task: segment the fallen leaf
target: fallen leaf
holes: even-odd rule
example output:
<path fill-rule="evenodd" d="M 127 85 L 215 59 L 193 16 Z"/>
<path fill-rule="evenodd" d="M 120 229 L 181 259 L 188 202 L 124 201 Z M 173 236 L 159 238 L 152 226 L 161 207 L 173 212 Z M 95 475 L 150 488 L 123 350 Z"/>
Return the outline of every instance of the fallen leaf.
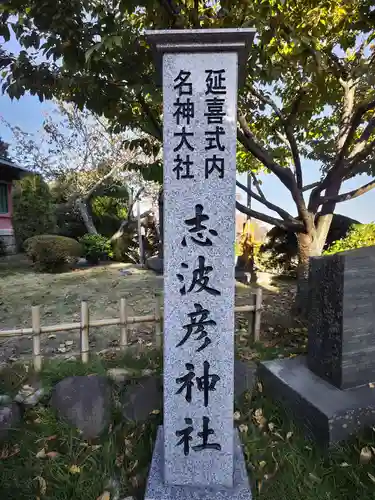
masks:
<path fill-rule="evenodd" d="M 99 500 L 110 500 L 110 492 L 106 491 L 105 491 L 96 499 Z"/>
<path fill-rule="evenodd" d="M 368 476 L 373 483 L 375 483 L 375 478 L 372 474 L 368 472 L 368 474 L 367 472 Z"/>
<path fill-rule="evenodd" d="M 289 431 L 286 436 L 287 441 L 288 440 L 293 436 L 293 432 L 291 431 Z"/>
<path fill-rule="evenodd" d="M 349 467 L 349 464 L 346 462 L 342 462 L 340 465 L 340 467 L 347 468 L 345 467 Z"/>
<path fill-rule="evenodd" d="M 160 410 L 156 409 L 152 410 L 151 413 L 152 415 L 156 415 L 160 414 Z"/>
<path fill-rule="evenodd" d="M 69 472 L 73 474 L 79 474 L 81 472 L 81 468 L 78 466 L 74 464 L 69 468 Z"/>
<path fill-rule="evenodd" d="M 42 449 L 38 452 L 36 454 L 36 458 L 45 458 L 46 456 L 46 452 L 44 448 Z"/>
<path fill-rule="evenodd" d="M 236 421 L 240 420 L 241 415 L 239 411 L 235 411 L 233 415 L 234 421 Z"/>
<path fill-rule="evenodd" d="M 240 432 L 247 432 L 248 430 L 248 426 L 244 424 L 240 424 L 238 428 Z"/>
<path fill-rule="evenodd" d="M 368 464 L 371 460 L 373 455 L 371 449 L 368 447 L 363 447 L 360 452 L 360 463 L 363 464 Z"/>
<path fill-rule="evenodd" d="M 266 461 L 262 460 L 264 461 L 260 461 L 259 464 L 259 468 L 262 469 L 266 466 Z"/>
<path fill-rule="evenodd" d="M 45 495 L 46 493 L 47 485 L 45 479 L 41 476 L 36 476 L 34 479 L 38 481 L 39 485 L 39 491 L 40 495 Z"/>

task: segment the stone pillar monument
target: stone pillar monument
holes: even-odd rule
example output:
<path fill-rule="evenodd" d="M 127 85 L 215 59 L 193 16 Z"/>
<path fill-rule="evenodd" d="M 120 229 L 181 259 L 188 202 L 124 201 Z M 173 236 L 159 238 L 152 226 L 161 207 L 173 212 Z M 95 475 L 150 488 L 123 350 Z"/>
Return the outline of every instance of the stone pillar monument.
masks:
<path fill-rule="evenodd" d="M 253 29 L 225 29 L 221 30 L 179 30 L 146 32 L 146 37 L 154 50 L 162 79 L 164 102 L 164 427 L 159 429 L 146 494 L 146 500 L 171 499 L 250 499 L 251 495 L 240 443 L 233 424 L 234 334 L 234 262 L 237 103 L 238 80 L 242 84 L 249 47 L 254 36 Z"/>

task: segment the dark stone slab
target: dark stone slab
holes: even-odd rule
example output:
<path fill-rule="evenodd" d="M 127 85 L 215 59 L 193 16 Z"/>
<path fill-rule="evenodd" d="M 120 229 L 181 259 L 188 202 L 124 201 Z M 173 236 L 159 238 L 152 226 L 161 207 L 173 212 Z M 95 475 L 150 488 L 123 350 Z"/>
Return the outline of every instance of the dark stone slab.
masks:
<path fill-rule="evenodd" d="M 59 382 L 53 389 L 51 400 L 51 406 L 56 409 L 59 416 L 81 431 L 84 439 L 92 439 L 97 437 L 109 426 L 111 414 L 111 391 L 107 378 L 95 375 L 88 376 L 74 376 L 66 378 Z"/>
<path fill-rule="evenodd" d="M 302 427 L 306 435 L 323 446 L 329 446 L 344 440 L 357 433 L 362 429 L 375 424 L 375 390 L 371 389 L 368 385 L 348 390 L 341 390 L 314 374 L 308 369 L 305 356 L 294 358 L 269 361 L 260 363 L 258 369 L 258 376 L 263 384 L 265 392 L 285 407 Z"/>
<path fill-rule="evenodd" d="M 163 478 L 164 456 L 164 441 L 163 428 L 160 426 L 158 430 L 145 496 L 145 500 L 251 500 L 252 496 L 241 444 L 237 431 L 234 436 L 233 488 L 180 486 L 172 486 L 165 483 Z M 217 471 L 218 479 L 220 483 L 220 470 Z"/>
<path fill-rule="evenodd" d="M 308 366 L 313 372 L 341 388 L 342 380 L 342 373 L 341 369 L 342 361 L 342 335 L 343 301 L 344 269 L 344 261 L 340 254 L 330 256 L 311 259 L 309 276 L 308 341 Z"/>
<path fill-rule="evenodd" d="M 309 281 L 309 323 L 308 366 L 315 373 L 342 389 L 357 387 L 375 381 L 375 246 L 340 253 L 332 256 L 311 258 Z"/>
<path fill-rule="evenodd" d="M 155 256 L 148 259 L 147 258 L 146 264 L 147 268 L 148 268 L 159 274 L 163 274 L 163 258 L 158 257 L 160 256 Z"/>
<path fill-rule="evenodd" d="M 256 377 L 256 373 L 257 367 L 255 363 L 251 362 L 244 362 L 236 359 L 234 362 L 234 393 L 235 401 L 238 401 L 245 392 L 248 392 L 251 396 L 254 386 Z"/>

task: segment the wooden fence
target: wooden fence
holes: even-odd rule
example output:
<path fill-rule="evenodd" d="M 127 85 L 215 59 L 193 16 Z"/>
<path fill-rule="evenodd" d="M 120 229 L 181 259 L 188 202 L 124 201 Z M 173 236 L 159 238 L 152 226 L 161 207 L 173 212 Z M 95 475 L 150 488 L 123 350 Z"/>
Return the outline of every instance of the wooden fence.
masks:
<path fill-rule="evenodd" d="M 161 300 L 162 294 L 159 293 L 155 295 L 155 305 L 153 314 L 141 316 L 127 316 L 127 310 L 126 299 L 121 297 L 119 305 L 119 317 L 95 320 L 90 319 L 88 301 L 81 301 L 81 317 L 80 322 L 67 323 L 63 323 L 55 325 L 41 326 L 40 317 L 40 306 L 32 306 L 31 311 L 31 328 L 26 328 L 6 330 L 0 330 L 0 337 L 19 337 L 32 335 L 33 345 L 33 362 L 35 371 L 40 371 L 42 366 L 41 345 L 41 335 L 76 330 L 80 330 L 80 347 L 81 361 L 86 364 L 89 359 L 89 334 L 90 328 L 97 327 L 120 325 L 120 348 L 124 350 L 128 347 L 128 326 L 133 324 L 144 323 L 155 323 L 155 344 L 158 348 L 162 346 L 162 325 L 163 313 L 161 305 Z M 235 307 L 235 313 L 244 313 L 248 314 L 248 327 L 249 343 L 255 342 L 259 341 L 262 301 L 262 289 L 258 288 L 251 296 L 254 304 Z"/>

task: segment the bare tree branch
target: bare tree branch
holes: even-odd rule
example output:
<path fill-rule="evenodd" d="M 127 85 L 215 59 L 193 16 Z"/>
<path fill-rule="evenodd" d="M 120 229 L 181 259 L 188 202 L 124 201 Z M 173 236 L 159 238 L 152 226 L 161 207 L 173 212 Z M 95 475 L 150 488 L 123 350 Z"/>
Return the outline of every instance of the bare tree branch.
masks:
<path fill-rule="evenodd" d="M 310 196 L 309 205 L 308 204 L 310 210 L 316 210 L 320 203 L 320 193 L 329 187 L 333 180 L 336 180 L 339 188 L 342 180 L 347 174 L 352 175 L 352 171 L 357 164 L 364 159 L 369 153 L 366 148 L 357 154 L 352 160 L 348 167 L 346 166 L 344 160 L 357 129 L 361 122 L 363 115 L 370 110 L 375 108 L 375 99 L 361 103 L 351 115 L 352 117 L 349 124 L 347 126 L 346 134 L 341 136 L 341 142 L 342 146 L 337 156 L 333 166 L 329 171 L 326 176 L 312 192 Z M 375 141 L 369 145 L 370 149 L 374 145 Z"/>
<path fill-rule="evenodd" d="M 275 174 L 288 189 L 290 192 L 294 187 L 295 183 L 292 171 L 288 168 L 283 168 L 274 161 L 272 157 L 256 140 L 248 125 L 244 116 L 239 116 L 238 120 L 241 126 L 242 130 L 237 129 L 237 136 L 240 142 L 264 165 Z"/>
<path fill-rule="evenodd" d="M 375 188 L 375 178 L 373 180 L 366 184 L 361 187 L 346 193 L 340 194 L 336 196 L 321 197 L 321 205 L 329 202 L 333 202 L 337 203 L 353 199 L 362 195 L 371 190 Z"/>
<path fill-rule="evenodd" d="M 371 136 L 375 129 L 375 114 L 369 121 L 366 127 L 363 131 L 359 139 L 357 140 L 355 145 L 349 156 L 349 159 L 354 159 L 356 155 L 360 153 L 365 149 L 367 149 L 368 144 L 367 143 L 368 140 Z M 368 152 L 366 155 L 367 156 Z"/>
<path fill-rule="evenodd" d="M 354 112 L 351 120 L 344 140 L 335 162 L 334 168 L 340 165 L 345 157 L 352 141 L 356 131 L 361 122 L 363 115 L 367 112 L 375 108 L 375 99 L 370 101 L 361 103 Z"/>
<path fill-rule="evenodd" d="M 257 195 L 255 192 L 248 188 L 240 182 L 236 180 L 236 185 L 249 194 L 257 201 L 261 203 L 271 210 L 279 214 L 284 220 L 288 220 L 294 222 L 295 220 L 288 212 L 270 202 L 264 196 Z"/>
<path fill-rule="evenodd" d="M 265 199 L 265 196 L 260 186 L 260 182 L 258 180 L 256 176 L 252 171 L 251 174 L 250 172 L 254 184 L 260 196 L 264 199 Z"/>
<path fill-rule="evenodd" d="M 313 221 L 308 212 L 306 206 L 301 189 L 298 188 L 294 175 L 291 169 L 287 167 L 282 167 L 276 163 L 266 150 L 256 141 L 248 125 L 244 116 L 240 115 L 238 119 L 243 131 L 237 129 L 237 136 L 241 143 L 260 161 L 275 174 L 291 193 L 297 207 L 299 216 L 300 216 L 305 226 L 306 231 L 309 232 L 313 229 Z"/>
<path fill-rule="evenodd" d="M 271 98 L 265 95 L 261 92 L 253 87 L 252 85 L 248 85 L 251 93 L 263 103 L 270 106 L 273 110 L 283 126 L 289 146 L 290 151 L 291 151 L 295 167 L 295 171 L 297 183 L 298 188 L 301 189 L 303 180 L 302 179 L 302 173 L 301 162 L 298 149 L 298 146 L 294 136 L 292 127 L 290 121 L 285 118 L 282 112 Z M 280 133 L 281 138 L 285 142 L 283 137 Z"/>
<path fill-rule="evenodd" d="M 299 232 L 304 231 L 304 227 L 302 223 L 298 221 L 293 222 L 275 218 L 261 213 L 247 207 L 243 205 L 237 201 L 236 204 L 236 208 L 241 212 L 261 221 L 271 224 L 286 230 L 293 230 Z"/>
<path fill-rule="evenodd" d="M 286 123 L 289 125 L 293 124 L 294 120 L 297 115 L 299 111 L 300 106 L 303 99 L 306 94 L 306 91 L 304 87 L 301 87 L 295 99 L 292 103 L 291 108 L 289 115 L 286 120 Z"/>
<path fill-rule="evenodd" d="M 312 189 L 320 185 L 320 182 L 318 181 L 307 185 L 302 188 L 302 190 L 303 192 L 308 191 L 311 189 Z"/>

